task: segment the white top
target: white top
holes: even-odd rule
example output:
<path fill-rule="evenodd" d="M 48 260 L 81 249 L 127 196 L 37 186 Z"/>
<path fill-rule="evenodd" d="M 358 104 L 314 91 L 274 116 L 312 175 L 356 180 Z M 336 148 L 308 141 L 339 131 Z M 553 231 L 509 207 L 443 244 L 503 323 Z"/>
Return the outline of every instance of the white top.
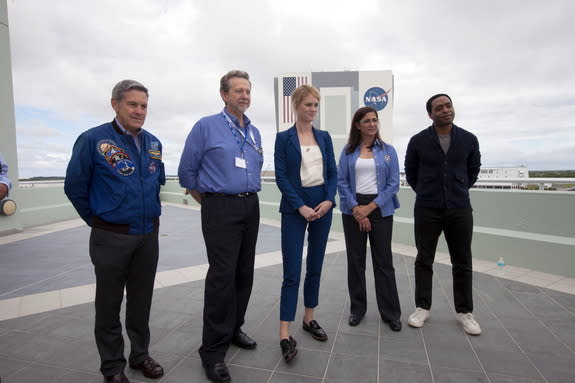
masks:
<path fill-rule="evenodd" d="M 300 176 L 303 187 L 310 187 L 324 184 L 323 173 L 323 157 L 320 149 L 318 145 L 310 146 L 305 146 L 301 146 L 302 159 L 300 171 Z"/>
<path fill-rule="evenodd" d="M 356 193 L 361 194 L 369 194 L 374 195 L 378 194 L 376 172 L 376 166 L 374 158 L 358 158 L 355 165 L 356 187 Z"/>

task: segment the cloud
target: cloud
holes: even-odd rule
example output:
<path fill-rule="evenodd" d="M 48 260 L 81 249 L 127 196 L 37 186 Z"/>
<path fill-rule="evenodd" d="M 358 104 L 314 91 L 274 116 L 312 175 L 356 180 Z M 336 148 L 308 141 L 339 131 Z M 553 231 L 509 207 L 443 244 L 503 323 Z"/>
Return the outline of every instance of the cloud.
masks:
<path fill-rule="evenodd" d="M 219 112 L 223 105 L 218 92 L 220 76 L 231 69 L 245 69 L 252 75 L 253 99 L 248 115 L 263 133 L 266 167 L 272 161 L 275 132 L 273 78 L 281 73 L 299 71 L 392 70 L 395 77 L 393 142 L 401 157 L 409 137 L 430 124 L 424 106 L 428 96 L 443 91 L 452 95 L 457 113 L 456 122 L 479 136 L 485 165 L 524 163 L 528 168 L 574 168 L 572 151 L 575 104 L 575 73 L 570 67 L 575 60 L 572 44 L 575 28 L 570 16 L 575 13 L 575 1 L 561 0 L 545 3 L 533 0 L 486 1 L 475 3 L 447 0 L 443 2 L 366 0 L 361 2 L 314 0 L 231 2 L 227 1 L 151 0 L 50 1 L 8 0 L 15 101 L 18 110 L 18 142 L 29 149 L 19 148 L 21 175 L 40 170 L 39 166 L 26 170 L 32 157 L 45 164 L 41 171 L 62 176 L 73 140 L 80 132 L 114 117 L 109 102 L 112 86 L 121 79 L 134 78 L 150 88 L 150 106 L 146 127 L 164 142 L 167 172 L 175 175 L 184 140 L 192 126 L 202 116 Z M 35 126 L 40 134 L 60 132 L 61 149 L 35 146 L 28 132 Z M 32 110 L 46 111 L 41 120 L 27 121 Z M 52 161 L 51 155 L 61 156 L 63 161 Z"/>

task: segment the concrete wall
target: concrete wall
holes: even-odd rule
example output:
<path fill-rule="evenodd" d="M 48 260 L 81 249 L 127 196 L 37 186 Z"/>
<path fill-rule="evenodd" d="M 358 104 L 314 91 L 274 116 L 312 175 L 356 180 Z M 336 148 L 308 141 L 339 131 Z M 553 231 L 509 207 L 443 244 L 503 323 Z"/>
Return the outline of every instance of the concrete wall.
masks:
<path fill-rule="evenodd" d="M 20 207 L 20 193 L 18 187 L 18 168 L 14 105 L 9 34 L 7 4 L 7 0 L 0 0 L 0 149 L 9 167 L 9 175 L 13 184 L 13 188 L 9 197 L 15 201 Z M 0 215 L 0 232 L 18 231 L 22 229 L 22 225 L 20 221 L 20 213 L 18 209 L 15 214 L 9 217 Z"/>
<path fill-rule="evenodd" d="M 36 186 L 27 187 L 19 190 L 20 205 L 19 210 L 21 224 L 24 228 L 47 224 L 55 222 L 67 220 L 79 217 L 75 210 L 64 193 L 63 183 L 48 185 L 39 184 Z"/>
<path fill-rule="evenodd" d="M 575 192 L 488 190 L 471 190 L 475 221 L 473 245 L 474 257 L 495 263 L 500 256 L 504 257 L 506 264 L 559 275 L 575 278 Z M 78 217 L 63 193 L 63 184 L 33 187 L 20 190 L 22 226 L 27 227 Z M 399 196 L 402 207 L 395 212 L 393 242 L 414 246 L 413 235 L 413 211 L 414 193 L 410 188 L 401 188 Z M 280 195 L 275 183 L 264 183 L 263 188 L 259 195 L 262 217 L 280 221 L 279 206 Z M 169 180 L 166 186 L 161 189 L 161 200 L 168 202 L 193 206 L 198 206 L 192 197 L 184 194 L 184 190 L 179 187 L 177 180 Z M 337 208 L 331 230 L 342 232 L 341 216 Z M 448 251 L 442 237 L 437 248 L 441 251 Z"/>
<path fill-rule="evenodd" d="M 496 263 L 498 257 L 503 256 L 506 264 L 575 278 L 575 193 L 571 192 L 492 190 L 471 190 L 471 197 L 474 210 L 474 226 L 473 249 L 474 257 Z M 414 246 L 413 235 L 413 215 L 412 211 L 415 195 L 411 188 L 401 188 L 399 197 L 402 207 L 396 211 L 393 241 Z M 437 248 L 442 251 L 447 251 L 447 247 L 442 237 Z"/>
<path fill-rule="evenodd" d="M 474 257 L 496 263 L 500 256 L 504 257 L 506 264 L 575 278 L 575 193 L 571 192 L 498 190 L 472 190 L 471 195 L 474 212 L 474 227 L 473 250 Z M 415 246 L 413 236 L 413 209 L 415 194 L 410 188 L 401 188 L 399 195 L 401 206 L 395 213 L 393 242 Z M 263 217 L 280 220 L 280 215 L 278 211 L 280 195 L 276 185 L 272 183 L 265 183 L 260 194 L 261 213 Z M 162 200 L 198 206 L 191 197 L 185 195 L 175 181 L 170 181 L 162 191 Z M 342 231 L 341 217 L 337 208 L 331 230 Z M 448 251 L 443 236 L 438 244 L 438 251 Z"/>

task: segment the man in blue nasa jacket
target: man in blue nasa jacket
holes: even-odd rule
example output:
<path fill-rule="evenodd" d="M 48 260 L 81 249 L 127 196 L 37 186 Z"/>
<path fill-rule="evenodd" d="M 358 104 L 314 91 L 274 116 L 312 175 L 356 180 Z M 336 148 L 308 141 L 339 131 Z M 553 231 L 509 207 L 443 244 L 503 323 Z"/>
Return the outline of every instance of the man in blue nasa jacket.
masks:
<path fill-rule="evenodd" d="M 119 316 L 125 287 L 127 300 L 125 326 L 131 345 L 129 364 L 131 368 L 139 370 L 148 378 L 160 378 L 163 374 L 163 368 L 148 355 L 148 348 L 150 340 L 149 319 L 155 276 L 159 254 L 158 231 L 161 206 L 159 196 L 160 186 L 166 182 L 162 158 L 162 145 L 156 137 L 142 129 L 147 114 L 148 91 L 141 83 L 131 80 L 122 80 L 113 88 L 111 104 L 117 115 L 113 121 L 85 131 L 77 138 L 67 170 L 64 189 L 66 194 L 83 220 L 92 228 L 89 245 L 90 256 L 96 274 L 95 323 L 95 337 L 101 360 L 100 370 L 104 376 L 106 382 L 121 383 L 129 382 L 123 371 L 126 365 L 122 327 Z"/>

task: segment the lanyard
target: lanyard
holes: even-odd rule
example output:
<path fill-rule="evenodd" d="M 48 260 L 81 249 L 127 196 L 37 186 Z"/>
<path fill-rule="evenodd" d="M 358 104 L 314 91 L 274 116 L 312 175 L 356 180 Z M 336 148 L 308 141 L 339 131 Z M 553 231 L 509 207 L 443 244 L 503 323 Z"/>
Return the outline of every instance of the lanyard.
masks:
<path fill-rule="evenodd" d="M 255 138 L 252 130 L 249 129 L 249 124 L 246 128 L 246 133 L 232 121 L 225 111 L 223 109 L 222 114 L 228 123 L 230 130 L 236 139 L 236 141 L 240 147 L 243 154 L 243 148 L 246 142 L 258 153 L 261 155 L 263 152 L 262 148 L 257 147 Z M 242 140 L 241 144 L 237 135 L 238 131 Z M 251 142 L 248 138 L 246 134 L 248 131 L 250 136 Z"/>

